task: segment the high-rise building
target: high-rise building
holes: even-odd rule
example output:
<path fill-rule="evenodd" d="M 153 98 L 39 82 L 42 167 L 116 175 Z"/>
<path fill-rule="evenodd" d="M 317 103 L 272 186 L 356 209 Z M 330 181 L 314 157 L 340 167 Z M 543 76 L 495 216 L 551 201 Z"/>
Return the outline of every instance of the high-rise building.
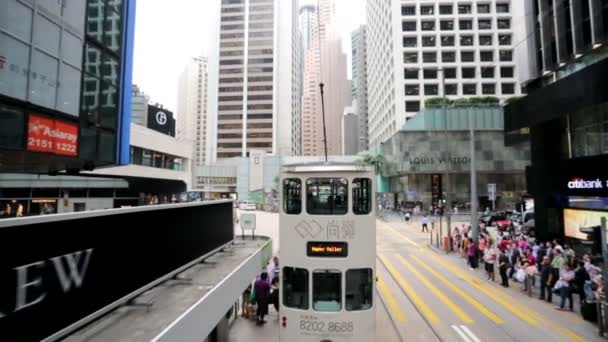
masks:
<path fill-rule="evenodd" d="M 352 107 L 348 107 L 344 109 L 344 114 L 342 118 L 342 147 L 343 155 L 356 155 L 359 150 L 359 138 L 358 134 L 359 130 L 359 120 L 358 116 L 355 112 L 354 106 Z"/>
<path fill-rule="evenodd" d="M 131 122 L 138 125 L 146 127 L 148 119 L 148 105 L 150 101 L 150 97 L 143 92 L 137 85 L 133 85 L 132 90 L 131 113 Z"/>
<path fill-rule="evenodd" d="M 217 131 L 217 158 L 225 158 L 247 156 L 249 149 L 263 150 L 269 153 L 288 155 L 292 154 L 292 116 L 297 114 L 297 106 L 293 106 L 294 96 L 294 68 L 299 67 L 293 61 L 294 46 L 297 40 L 296 19 L 297 0 L 285 1 L 263 0 L 230 0 L 222 1 L 221 8 Z"/>
<path fill-rule="evenodd" d="M 352 33 L 351 41 L 352 51 L 352 87 L 353 97 L 356 101 L 357 105 L 356 113 L 359 120 L 358 127 L 358 151 L 364 151 L 369 149 L 368 117 L 367 80 L 367 60 L 366 37 L 366 27 L 362 26 Z"/>
<path fill-rule="evenodd" d="M 368 38 L 367 36 L 370 140 L 372 146 L 382 143 L 400 129 L 405 121 L 423 108 L 425 99 L 445 95 L 451 97 L 493 96 L 503 99 L 521 94 L 518 69 L 514 50 L 516 43 L 517 30 L 526 30 L 526 25 L 514 25 L 516 18 L 513 13 L 527 1 L 492 0 L 481 2 L 469 2 L 459 3 L 440 1 L 416 0 L 403 3 L 398 0 L 367 0 Z"/>
<path fill-rule="evenodd" d="M 206 165 L 211 163 L 211 143 L 210 138 L 213 131 L 211 125 L 207 109 L 208 89 L 208 62 L 206 57 L 195 57 L 190 59 L 180 76 L 178 87 L 178 120 L 177 138 L 180 140 L 186 140 L 193 143 L 193 166 L 197 166 Z"/>
<path fill-rule="evenodd" d="M 314 25 L 316 25 L 316 9 L 314 5 L 305 5 L 300 8 L 299 17 L 299 27 L 301 34 L 302 46 L 303 52 L 309 49 L 311 45 L 311 40 L 312 38 Z"/>
<path fill-rule="evenodd" d="M 341 40 L 335 26 L 335 4 L 333 0 L 320 0 L 318 14 L 314 19 L 318 22 L 312 25 L 312 37 L 310 47 L 305 53 L 304 62 L 304 69 L 302 133 L 303 154 L 308 156 L 323 155 L 325 147 L 323 134 L 325 125 L 328 155 L 342 155 L 342 121 L 343 111 L 352 101 L 350 82 L 347 73 L 347 59 L 342 50 Z M 325 118 L 323 118 L 322 112 L 319 83 L 324 83 Z"/>

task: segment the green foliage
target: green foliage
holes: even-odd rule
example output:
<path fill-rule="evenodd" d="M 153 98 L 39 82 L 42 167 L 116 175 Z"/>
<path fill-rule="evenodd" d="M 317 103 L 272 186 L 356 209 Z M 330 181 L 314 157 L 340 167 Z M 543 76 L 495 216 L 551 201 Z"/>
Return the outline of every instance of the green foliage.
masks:
<path fill-rule="evenodd" d="M 511 97 L 505 100 L 505 105 L 509 105 L 518 101 L 524 97 L 521 96 L 517 96 L 515 97 Z"/>
<path fill-rule="evenodd" d="M 470 101 L 466 98 L 460 98 L 453 101 L 453 106 L 456 107 L 470 107 L 471 105 Z"/>
<path fill-rule="evenodd" d="M 384 173 L 384 169 L 387 163 L 385 157 L 381 154 L 374 155 L 370 154 L 366 154 L 362 158 L 357 160 L 357 163 L 363 165 L 370 165 L 374 166 L 374 168 L 376 175 L 383 175 Z"/>
<path fill-rule="evenodd" d="M 425 100 L 425 107 L 430 108 L 437 108 L 442 107 L 444 103 L 444 99 L 441 97 L 432 97 L 434 98 L 429 98 Z M 446 98 L 445 101 L 446 106 L 450 107 L 453 103 L 453 101 L 448 98 Z"/>

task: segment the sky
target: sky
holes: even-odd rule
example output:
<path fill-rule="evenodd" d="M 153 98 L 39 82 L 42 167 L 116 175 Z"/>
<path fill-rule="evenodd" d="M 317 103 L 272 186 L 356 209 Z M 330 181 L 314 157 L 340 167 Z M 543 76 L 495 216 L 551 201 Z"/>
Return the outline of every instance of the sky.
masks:
<path fill-rule="evenodd" d="M 179 75 L 186 65 L 189 58 L 203 54 L 210 39 L 205 24 L 220 14 L 210 10 L 212 0 L 173 0 L 169 3 L 165 0 L 137 0 L 136 16 L 133 82 L 139 86 L 141 90 L 150 96 L 152 103 L 159 103 L 173 112 L 177 112 L 177 87 Z M 350 59 L 350 33 L 365 22 L 365 0 L 336 0 L 337 25 L 343 39 L 343 46 Z M 317 4 L 317 0 L 300 0 L 300 4 Z"/>

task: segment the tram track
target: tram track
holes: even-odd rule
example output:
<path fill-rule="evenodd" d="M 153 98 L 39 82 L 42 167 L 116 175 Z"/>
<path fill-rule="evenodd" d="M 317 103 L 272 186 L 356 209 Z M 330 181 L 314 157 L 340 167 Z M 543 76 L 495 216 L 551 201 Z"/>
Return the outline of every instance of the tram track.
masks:
<path fill-rule="evenodd" d="M 406 340 L 399 328 L 395 318 L 391 313 L 387 304 L 385 300 L 378 289 L 376 289 L 377 294 L 383 307 L 386 312 L 389 319 L 396 333 L 399 337 L 400 341 L 404 342 Z M 378 328 L 376 325 L 376 329 Z"/>
<path fill-rule="evenodd" d="M 410 296 L 401 286 L 397 286 L 401 292 L 425 323 L 434 336 L 436 337 L 438 341 L 443 342 L 444 340 L 436 329 L 426 316 L 416 304 L 414 300 Z M 388 312 L 391 321 L 402 341 L 405 341 L 405 338 L 402 334 L 394 317 L 391 313 L 386 304 L 382 298 L 383 305 Z M 382 266 L 383 270 L 383 274 L 389 274 L 391 279 L 396 283 L 399 284 L 399 282 L 393 274 L 389 271 L 387 266 L 383 260 L 377 255 L 376 258 Z"/>

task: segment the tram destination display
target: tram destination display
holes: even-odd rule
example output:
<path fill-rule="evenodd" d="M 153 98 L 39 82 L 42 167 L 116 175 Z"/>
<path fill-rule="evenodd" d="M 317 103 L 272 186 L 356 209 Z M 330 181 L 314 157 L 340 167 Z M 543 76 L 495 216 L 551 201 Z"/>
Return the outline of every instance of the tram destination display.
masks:
<path fill-rule="evenodd" d="M 307 256 L 312 257 L 348 257 L 348 243 L 344 242 L 307 242 Z"/>

